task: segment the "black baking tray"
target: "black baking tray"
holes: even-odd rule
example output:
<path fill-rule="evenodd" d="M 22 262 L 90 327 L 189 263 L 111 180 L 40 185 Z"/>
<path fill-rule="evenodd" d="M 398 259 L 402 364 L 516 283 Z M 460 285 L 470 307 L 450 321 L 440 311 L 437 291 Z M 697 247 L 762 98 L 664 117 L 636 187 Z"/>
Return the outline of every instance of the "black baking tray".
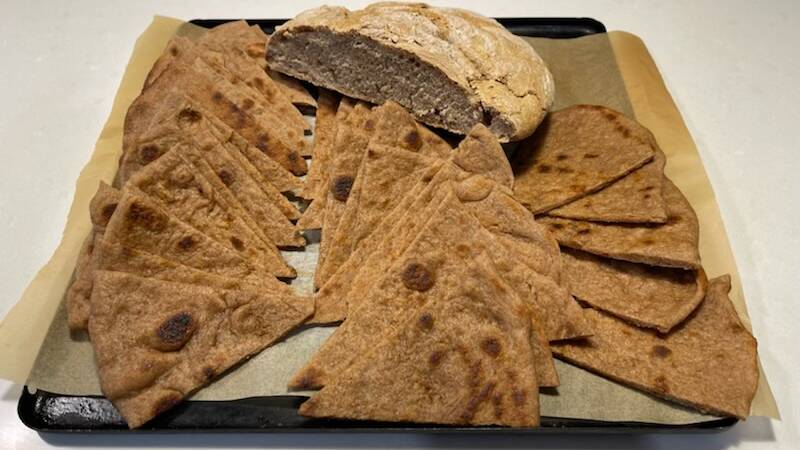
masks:
<path fill-rule="evenodd" d="M 87 433 L 154 432 L 395 432 L 440 433 L 620 433 L 713 432 L 725 430 L 737 422 L 736 418 L 727 418 L 686 425 L 667 425 L 637 422 L 609 422 L 542 416 L 540 428 L 516 429 L 497 427 L 462 427 L 336 420 L 309 419 L 298 415 L 298 408 L 306 396 L 279 396 L 255 397 L 230 401 L 186 401 L 134 431 L 129 430 L 122 418 L 108 400 L 99 396 L 81 396 L 65 395 L 38 390 L 34 391 L 25 386 L 18 404 L 18 414 L 24 425 L 41 432 Z M 589 18 L 497 18 L 499 22 L 515 34 L 525 36 L 565 39 L 606 32 L 605 26 L 599 21 Z M 259 26 L 269 34 L 287 19 L 249 19 L 248 23 Z M 190 23 L 209 28 L 235 19 L 195 19 Z"/>

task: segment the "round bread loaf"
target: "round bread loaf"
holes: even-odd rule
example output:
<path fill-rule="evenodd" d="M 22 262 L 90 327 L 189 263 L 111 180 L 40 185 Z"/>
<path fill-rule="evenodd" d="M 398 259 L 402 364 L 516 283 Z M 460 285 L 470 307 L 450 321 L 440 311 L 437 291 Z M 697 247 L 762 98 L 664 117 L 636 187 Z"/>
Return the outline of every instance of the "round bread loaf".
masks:
<path fill-rule="evenodd" d="M 357 11 L 325 6 L 304 12 L 277 29 L 268 43 L 267 62 L 272 69 L 352 97 L 379 104 L 389 100 L 398 102 L 426 124 L 464 135 L 477 123 L 483 123 L 503 142 L 520 140 L 532 134 L 552 104 L 554 92 L 552 77 L 543 61 L 530 45 L 504 28 L 494 20 L 461 9 L 435 8 L 422 4 L 394 3 L 377 3 Z"/>

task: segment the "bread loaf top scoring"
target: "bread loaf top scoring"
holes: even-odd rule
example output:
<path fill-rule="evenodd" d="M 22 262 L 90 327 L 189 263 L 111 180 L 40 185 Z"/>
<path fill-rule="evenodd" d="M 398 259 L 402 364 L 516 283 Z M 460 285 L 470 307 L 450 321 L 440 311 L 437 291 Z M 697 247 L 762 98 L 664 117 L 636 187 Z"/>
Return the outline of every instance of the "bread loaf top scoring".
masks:
<path fill-rule="evenodd" d="M 424 4 L 386 2 L 373 4 L 361 10 L 350 11 L 342 7 L 321 7 L 304 12 L 277 29 L 269 44 L 267 59 L 272 68 L 343 93 L 377 103 L 392 99 L 399 102 L 425 123 L 464 135 L 477 121 L 486 124 L 502 142 L 520 140 L 532 134 L 552 104 L 554 93 L 552 76 L 543 61 L 531 46 L 493 20 L 465 10 L 450 8 L 434 8 Z M 298 46 L 293 49 L 295 55 L 290 55 L 285 43 L 294 39 L 302 40 L 305 33 L 304 49 L 320 43 L 324 36 L 335 36 L 336 42 L 321 42 L 322 48 L 342 45 L 342 37 L 348 40 L 347 54 L 368 55 L 383 51 L 388 55 L 404 55 L 415 61 L 412 67 L 429 66 L 440 72 L 454 94 L 437 92 L 425 93 L 425 89 L 442 89 L 442 85 L 414 86 L 415 92 L 406 92 L 399 97 L 390 85 L 399 83 L 398 77 L 411 76 L 399 65 L 394 73 L 376 68 L 373 73 L 359 73 L 358 77 L 375 77 L 369 81 L 380 87 L 373 90 L 361 88 L 334 72 L 344 69 L 328 66 L 335 65 L 320 52 L 315 56 L 297 56 Z M 321 67 L 301 69 L 287 61 L 305 57 L 315 58 Z M 350 71 L 365 71 L 348 61 L 349 57 L 341 59 Z M 435 99 L 430 106 L 423 99 Z"/>

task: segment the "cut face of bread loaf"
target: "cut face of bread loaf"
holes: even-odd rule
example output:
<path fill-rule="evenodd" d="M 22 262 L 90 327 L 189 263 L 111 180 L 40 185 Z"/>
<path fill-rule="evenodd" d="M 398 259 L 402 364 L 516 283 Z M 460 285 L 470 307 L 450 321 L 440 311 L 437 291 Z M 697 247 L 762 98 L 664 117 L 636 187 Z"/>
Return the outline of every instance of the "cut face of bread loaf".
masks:
<path fill-rule="evenodd" d="M 520 140 L 532 134 L 552 104 L 554 90 L 552 78 L 544 63 L 532 47 L 519 37 L 513 35 L 495 21 L 473 13 L 457 9 L 433 8 L 423 4 L 378 3 L 357 11 L 325 6 L 304 12 L 277 29 L 270 39 L 266 57 L 270 68 L 347 95 L 377 104 L 390 100 L 398 102 L 426 124 L 464 135 L 477 123 L 483 123 L 503 142 Z"/>

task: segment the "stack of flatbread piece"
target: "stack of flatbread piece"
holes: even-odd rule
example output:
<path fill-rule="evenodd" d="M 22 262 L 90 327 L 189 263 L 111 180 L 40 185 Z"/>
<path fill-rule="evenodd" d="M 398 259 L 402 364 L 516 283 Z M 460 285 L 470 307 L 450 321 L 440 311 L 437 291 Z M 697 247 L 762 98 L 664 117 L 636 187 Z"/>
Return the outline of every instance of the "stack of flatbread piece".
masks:
<path fill-rule="evenodd" d="M 520 146 L 513 162 L 516 180 L 513 194 L 543 223 L 561 246 L 562 280 L 572 295 L 592 308 L 588 312 L 595 334 L 584 341 L 557 346 L 556 353 L 579 365 L 647 391 L 715 413 L 746 417 L 757 379 L 754 339 L 739 325 L 731 336 L 718 324 L 735 321 L 723 280 L 716 280 L 716 289 L 710 288 L 701 264 L 698 248 L 699 226 L 697 216 L 679 189 L 664 175 L 665 157 L 649 130 L 618 112 L 596 105 L 578 105 L 551 113 L 539 130 Z M 697 337 L 692 330 L 718 320 L 708 331 L 717 342 L 735 341 L 729 348 L 686 346 L 675 352 L 659 342 L 683 342 L 687 333 L 692 344 Z M 680 381 L 670 381 L 671 388 L 665 384 L 670 370 L 650 376 L 654 358 L 680 372 Z M 732 377 L 726 381 L 713 378 L 713 359 L 726 360 L 725 371 Z M 681 365 L 689 359 L 703 359 L 702 363 Z M 735 352 L 735 348 L 747 349 L 746 358 Z M 587 351 L 599 347 L 602 340 L 602 353 Z M 720 350 L 707 360 L 704 355 L 715 350 Z M 746 380 L 744 387 L 734 380 Z M 696 397 L 693 389 L 704 392 Z"/>
<path fill-rule="evenodd" d="M 296 277 L 296 271 L 284 261 L 279 248 L 301 248 L 307 243 L 292 222 L 300 218 L 300 211 L 283 193 L 300 194 L 306 164 L 302 156 L 311 150 L 305 136 L 312 129 L 297 107 L 315 108 L 316 100 L 298 83 L 282 75 L 266 73 L 264 57 L 267 35 L 241 21 L 217 27 L 195 41 L 175 36 L 148 75 L 141 95 L 133 102 L 126 117 L 120 168 L 113 187 L 102 182 L 90 206 L 93 229 L 82 249 L 74 279 L 67 294 L 68 324 L 74 330 L 88 329 L 96 357 L 103 391 L 133 428 L 167 410 L 234 365 L 276 341 L 313 314 L 313 300 L 296 296 L 282 280 Z"/>
<path fill-rule="evenodd" d="M 548 343 L 591 335 L 591 328 L 579 305 L 562 284 L 561 261 L 557 243 L 512 196 L 513 172 L 497 138 L 483 126 L 476 126 L 454 149 L 392 101 L 373 108 L 346 98 L 336 99 L 324 92 L 320 95 L 314 157 L 328 153 L 346 164 L 330 164 L 319 178 L 307 178 L 314 200 L 299 223 L 321 227 L 324 257 L 318 265 L 313 323 L 344 322 L 290 382 L 292 389 L 323 389 L 301 408 L 301 414 L 317 417 L 454 424 L 492 424 L 512 426 L 538 425 L 538 387 L 556 387 L 559 382 Z"/>

